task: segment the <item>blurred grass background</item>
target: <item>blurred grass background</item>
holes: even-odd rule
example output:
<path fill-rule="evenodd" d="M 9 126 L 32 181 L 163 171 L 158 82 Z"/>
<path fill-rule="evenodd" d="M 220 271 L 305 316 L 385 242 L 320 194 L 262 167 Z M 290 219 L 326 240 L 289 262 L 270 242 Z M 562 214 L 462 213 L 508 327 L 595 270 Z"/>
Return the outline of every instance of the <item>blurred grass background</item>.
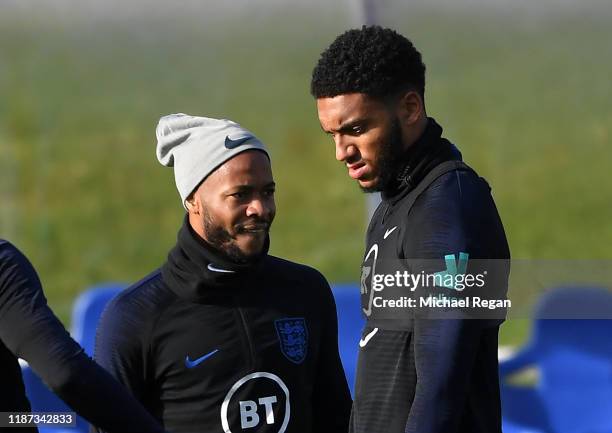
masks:
<path fill-rule="evenodd" d="M 205 7 L 150 14 L 156 6 L 125 17 L 119 10 L 101 16 L 85 11 L 0 6 L 0 237 L 11 240 L 28 255 L 40 273 L 50 304 L 66 324 L 75 295 L 90 285 L 106 281 L 134 282 L 161 264 L 173 243 L 183 214 L 170 169 L 160 167 L 155 158 L 155 125 L 161 115 L 178 112 L 234 119 L 253 131 L 271 147 L 277 185 L 277 218 L 272 231 L 272 253 L 319 268 L 331 282 L 358 282 L 366 214 L 364 197 L 334 157 L 333 142 L 321 133 L 309 87 L 310 74 L 319 54 L 339 33 L 355 25 L 354 15 L 343 2 L 313 6 L 281 3 L 256 6 L 255 2 L 218 14 Z M 610 7 L 539 10 L 475 7 L 412 7 L 387 1 L 378 18 L 413 40 L 428 67 L 426 98 L 428 114 L 436 118 L 470 164 L 490 182 L 515 258 L 612 258 L 612 185 L 610 181 L 612 106 L 612 36 Z M 501 343 L 518 344 L 525 339 L 529 321 L 515 319 L 502 327 Z"/>

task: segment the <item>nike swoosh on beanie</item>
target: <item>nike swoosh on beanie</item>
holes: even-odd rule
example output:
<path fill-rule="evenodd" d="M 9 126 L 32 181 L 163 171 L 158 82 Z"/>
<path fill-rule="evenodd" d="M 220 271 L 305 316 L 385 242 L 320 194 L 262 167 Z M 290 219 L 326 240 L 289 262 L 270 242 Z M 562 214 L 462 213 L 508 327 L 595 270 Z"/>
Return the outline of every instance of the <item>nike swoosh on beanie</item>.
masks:
<path fill-rule="evenodd" d="M 162 165 L 174 168 L 175 183 L 183 204 L 186 210 L 185 200 L 198 185 L 208 176 L 227 161 L 242 152 L 253 149 L 263 151 L 270 158 L 269 154 L 264 144 L 252 133 L 235 122 L 227 119 L 217 119 L 190 115 L 181 113 L 164 116 L 159 120 L 156 131 L 157 143 L 156 153 L 159 161 Z"/>

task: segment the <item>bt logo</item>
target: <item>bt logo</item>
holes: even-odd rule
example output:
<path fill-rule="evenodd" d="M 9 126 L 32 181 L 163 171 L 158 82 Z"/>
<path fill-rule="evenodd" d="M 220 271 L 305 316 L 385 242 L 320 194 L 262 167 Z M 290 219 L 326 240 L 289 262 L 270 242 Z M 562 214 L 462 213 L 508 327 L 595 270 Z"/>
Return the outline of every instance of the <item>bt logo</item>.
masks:
<path fill-rule="evenodd" d="M 289 391 L 286 385 L 277 375 L 267 372 L 256 372 L 247 375 L 238 380 L 231 388 L 227 394 L 221 406 L 221 420 L 224 433 L 235 433 L 246 431 L 255 433 L 263 429 L 267 432 L 285 433 L 290 419 L 290 400 Z"/>
<path fill-rule="evenodd" d="M 260 422 L 260 416 L 259 418 L 257 403 L 251 400 L 239 401 L 241 425 L 242 429 L 256 427 Z M 265 408 L 265 422 L 270 425 L 275 423 L 273 408 L 273 404 L 278 401 L 276 396 L 270 396 L 266 397 L 258 398 L 258 403 Z"/>

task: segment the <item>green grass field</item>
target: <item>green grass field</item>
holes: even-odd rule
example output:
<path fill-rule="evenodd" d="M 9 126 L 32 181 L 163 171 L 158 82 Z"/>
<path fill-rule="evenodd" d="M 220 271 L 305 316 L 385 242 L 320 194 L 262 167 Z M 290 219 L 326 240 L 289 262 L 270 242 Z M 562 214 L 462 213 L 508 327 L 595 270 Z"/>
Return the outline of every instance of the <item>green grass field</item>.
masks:
<path fill-rule="evenodd" d="M 272 231 L 272 253 L 317 267 L 333 282 L 358 281 L 366 213 L 362 194 L 334 159 L 333 143 L 319 129 L 314 102 L 308 94 L 309 76 L 321 50 L 341 31 L 352 26 L 351 17 L 339 8 L 321 13 L 304 9 L 240 15 L 220 20 L 184 16 L 175 18 L 103 21 L 85 17 L 80 20 L 14 13 L 0 16 L 0 236 L 11 240 L 29 255 L 39 272 L 52 308 L 67 322 L 73 298 L 86 287 L 104 281 L 134 282 L 161 264 L 173 242 L 183 214 L 170 170 L 158 165 L 155 156 L 155 124 L 161 115 L 176 112 L 232 118 L 257 133 L 271 148 L 277 185 L 277 218 Z M 612 155 L 612 80 L 612 35 L 607 14 L 561 14 L 547 18 L 485 12 L 481 14 L 420 9 L 413 11 L 397 7 L 383 15 L 383 22 L 410 37 L 422 52 L 428 68 L 427 110 L 445 129 L 445 135 L 460 147 L 467 162 L 489 179 L 515 258 L 612 258 L 612 183 L 609 178 Z M 514 345 L 524 340 L 529 321 L 513 319 L 503 327 L 502 343 Z"/>

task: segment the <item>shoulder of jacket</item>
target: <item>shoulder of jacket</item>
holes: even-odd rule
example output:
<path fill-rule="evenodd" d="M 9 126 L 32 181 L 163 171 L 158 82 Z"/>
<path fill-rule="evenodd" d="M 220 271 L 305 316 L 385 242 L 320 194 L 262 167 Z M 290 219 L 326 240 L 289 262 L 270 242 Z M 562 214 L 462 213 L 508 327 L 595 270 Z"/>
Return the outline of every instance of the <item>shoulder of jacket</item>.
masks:
<path fill-rule="evenodd" d="M 22 262 L 27 260 L 24 254 L 14 245 L 10 242 L 4 239 L 0 239 L 0 259 L 2 263 L 14 262 L 12 263 Z"/>
<path fill-rule="evenodd" d="M 437 203 L 445 207 L 454 207 L 461 204 L 467 199 L 471 200 L 484 198 L 489 195 L 489 189 L 488 185 L 484 179 L 478 176 L 476 172 L 470 169 L 466 170 L 457 169 L 443 174 L 433 181 L 420 195 L 415 202 L 421 204 L 425 202 L 432 204 Z"/>
<path fill-rule="evenodd" d="M 285 272 L 292 273 L 298 273 L 302 275 L 318 276 L 322 276 L 320 272 L 316 269 L 310 266 L 296 262 L 270 255 L 269 255 L 267 259 L 267 265 L 271 268 Z"/>
<path fill-rule="evenodd" d="M 269 255 L 267 259 L 267 272 L 274 272 L 275 276 L 291 281 L 308 282 L 308 283 L 323 286 L 328 286 L 328 282 L 321 272 L 310 266 L 294 262 L 284 259 Z"/>
<path fill-rule="evenodd" d="M 108 309 L 136 316 L 153 316 L 162 311 L 167 307 L 176 296 L 166 285 L 161 275 L 161 269 L 157 269 L 142 279 L 123 290 L 109 303 Z"/>

